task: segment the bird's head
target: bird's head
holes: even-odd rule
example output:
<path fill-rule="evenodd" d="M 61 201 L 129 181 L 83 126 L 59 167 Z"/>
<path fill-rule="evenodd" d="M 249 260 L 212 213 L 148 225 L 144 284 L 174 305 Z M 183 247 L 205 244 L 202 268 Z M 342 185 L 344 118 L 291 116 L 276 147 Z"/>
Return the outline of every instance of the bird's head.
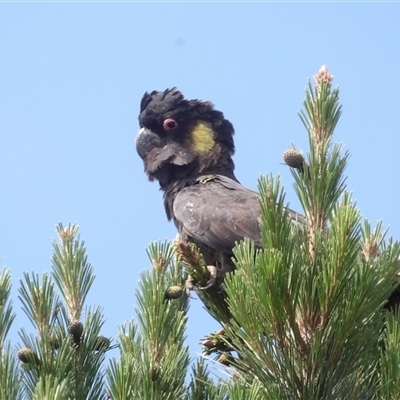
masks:
<path fill-rule="evenodd" d="M 234 164 L 231 157 L 234 152 L 234 143 L 233 139 L 234 129 L 232 125 L 224 116 L 222 112 L 215 110 L 211 102 L 185 99 L 179 90 L 172 88 L 161 92 L 153 91 L 149 93 L 145 93 L 141 101 L 139 118 L 140 128 L 136 138 L 136 150 L 144 162 L 145 171 L 151 180 L 158 179 L 162 188 L 177 180 L 185 178 L 194 178 L 202 175 L 215 174 L 225 175 L 234 179 Z"/>

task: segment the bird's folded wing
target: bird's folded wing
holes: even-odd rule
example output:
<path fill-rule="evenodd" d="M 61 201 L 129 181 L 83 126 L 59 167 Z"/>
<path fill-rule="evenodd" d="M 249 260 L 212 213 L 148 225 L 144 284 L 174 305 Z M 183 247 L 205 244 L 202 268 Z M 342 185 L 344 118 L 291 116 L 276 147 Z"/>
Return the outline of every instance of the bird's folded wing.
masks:
<path fill-rule="evenodd" d="M 237 242 L 247 238 L 255 242 L 257 247 L 261 247 L 259 226 L 260 220 L 260 214 L 258 198 L 258 193 L 244 187 L 238 183 L 226 177 L 215 177 L 185 188 L 176 196 L 173 207 L 175 219 L 189 237 L 214 249 L 225 252 L 230 253 Z"/>

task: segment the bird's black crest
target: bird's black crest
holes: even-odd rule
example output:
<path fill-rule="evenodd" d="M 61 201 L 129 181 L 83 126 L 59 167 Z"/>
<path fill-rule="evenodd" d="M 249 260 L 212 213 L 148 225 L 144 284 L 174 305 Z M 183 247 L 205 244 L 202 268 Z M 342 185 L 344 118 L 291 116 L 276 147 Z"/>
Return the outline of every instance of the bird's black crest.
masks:
<path fill-rule="evenodd" d="M 145 125 L 147 120 L 153 119 L 158 116 L 163 116 L 171 112 L 182 111 L 188 108 L 189 104 L 188 100 L 185 100 L 183 94 L 174 87 L 171 89 L 167 89 L 163 92 L 159 92 L 155 90 L 149 93 L 147 92 L 143 95 L 140 106 L 139 122 L 141 126 Z"/>

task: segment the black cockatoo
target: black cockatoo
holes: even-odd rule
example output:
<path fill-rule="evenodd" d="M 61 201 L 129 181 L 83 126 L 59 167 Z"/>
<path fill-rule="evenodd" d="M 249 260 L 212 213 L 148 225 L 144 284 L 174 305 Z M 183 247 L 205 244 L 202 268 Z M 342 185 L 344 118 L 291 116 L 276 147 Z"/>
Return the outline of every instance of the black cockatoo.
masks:
<path fill-rule="evenodd" d="M 207 264 L 216 267 L 223 274 L 234 269 L 232 248 L 245 237 L 251 239 L 257 248 L 261 246 L 260 229 L 260 211 L 257 193 L 241 185 L 235 176 L 232 157 L 234 153 L 233 126 L 224 116 L 222 112 L 215 110 L 211 102 L 185 99 L 181 92 L 174 88 L 159 92 L 145 93 L 141 101 L 139 120 L 140 128 L 136 140 L 136 150 L 144 162 L 145 171 L 150 180 L 158 180 L 164 195 L 164 205 L 168 219 L 173 220 L 179 232 L 180 240 L 196 244 L 202 253 Z M 303 218 L 294 211 L 288 210 L 291 218 L 298 220 Z"/>
<path fill-rule="evenodd" d="M 222 112 L 215 110 L 212 102 L 185 99 L 181 92 L 174 88 L 159 92 L 145 93 L 141 101 L 139 119 L 140 128 L 136 140 L 136 149 L 144 163 L 144 168 L 150 180 L 158 180 L 164 195 L 164 205 L 168 219 L 173 220 L 178 230 L 181 241 L 192 243 L 198 246 L 208 266 L 217 268 L 222 279 L 225 274 L 234 270 L 233 249 L 237 243 L 246 238 L 252 240 L 257 248 L 261 248 L 260 219 L 260 211 L 258 193 L 241 185 L 235 176 L 232 157 L 234 153 L 234 127 L 224 116 Z M 400 288 L 396 286 L 385 307 L 390 308 L 400 303 Z M 303 225 L 305 221 L 303 216 L 291 210 L 287 210 L 290 218 L 297 224 Z"/>

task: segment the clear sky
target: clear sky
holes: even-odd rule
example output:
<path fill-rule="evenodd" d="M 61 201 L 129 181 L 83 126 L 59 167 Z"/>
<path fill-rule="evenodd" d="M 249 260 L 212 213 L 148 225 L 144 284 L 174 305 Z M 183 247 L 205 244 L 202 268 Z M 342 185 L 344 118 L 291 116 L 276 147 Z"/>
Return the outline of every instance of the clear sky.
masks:
<path fill-rule="evenodd" d="M 111 3 L 0 3 L 0 263 L 11 269 L 13 284 L 13 302 L 18 315 L 10 336 L 14 344 L 20 341 L 16 331 L 22 327 L 31 330 L 21 312 L 17 292 L 23 271 L 50 271 L 51 244 L 57 222 L 76 222 L 86 243 L 88 255 L 97 276 L 87 303 L 102 305 L 107 320 L 102 334 L 117 337 L 118 326 L 133 317 L 134 292 L 141 271 L 150 268 L 145 249 L 151 241 L 175 238 L 175 227 L 167 221 L 157 183 L 148 182 L 134 146 L 140 100 L 144 92 L 176 86 L 188 97 L 212 101 L 236 127 L 236 176 L 248 187 L 256 189 L 258 176 L 267 172 L 281 175 L 291 207 L 301 211 L 293 190 L 291 174 L 282 163 L 281 153 L 292 143 L 307 152 L 307 136 L 298 115 L 307 82 L 325 63 L 335 77 L 334 84 L 340 86 L 343 114 L 336 131 L 336 141 L 343 142 L 351 154 L 347 183 L 364 217 L 374 223 L 381 218 L 393 237 L 400 239 L 400 221 L 398 212 L 400 132 L 400 5 L 395 3 Z M 199 339 L 219 327 L 203 309 L 200 300 L 191 301 L 188 338 L 192 356 L 201 351 Z"/>

